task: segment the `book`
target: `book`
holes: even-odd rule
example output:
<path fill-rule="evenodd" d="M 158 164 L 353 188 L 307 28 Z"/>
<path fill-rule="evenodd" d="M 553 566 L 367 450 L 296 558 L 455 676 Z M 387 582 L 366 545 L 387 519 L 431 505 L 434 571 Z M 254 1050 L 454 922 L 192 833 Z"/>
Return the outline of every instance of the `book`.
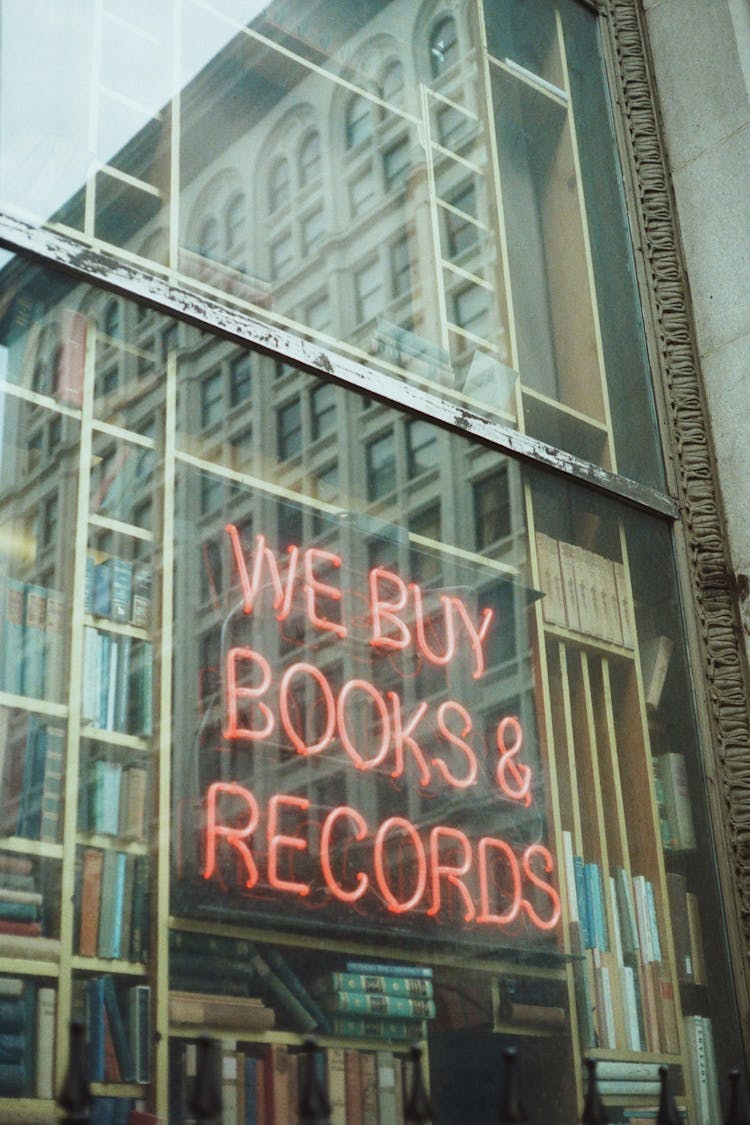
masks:
<path fill-rule="evenodd" d="M 430 999 L 423 999 L 402 995 L 390 995 L 340 991 L 326 994 L 320 997 L 322 1008 L 328 1013 L 337 1013 L 367 1016 L 378 1016 L 421 1020 L 434 1018 L 436 1011 L 434 1001 Z"/>
<path fill-rule="evenodd" d="M 694 976 L 687 899 L 687 878 L 678 872 L 667 872 L 666 880 L 678 978 L 682 981 L 693 982 Z"/>
<path fill-rule="evenodd" d="M 97 956 L 98 946 L 99 920 L 104 853 L 98 849 L 89 848 L 83 852 L 80 908 L 79 954 L 92 957 Z"/>
<path fill-rule="evenodd" d="M 362 1081 L 360 1054 L 356 1049 L 344 1048 L 344 1073 L 346 1116 L 346 1125 L 362 1125 L 363 1110 Z"/>
<path fill-rule="evenodd" d="M 148 770 L 144 767 L 130 766 L 123 771 L 118 814 L 118 834 L 122 839 L 140 841 L 145 840 L 147 789 Z"/>
<path fill-rule="evenodd" d="M 362 1103 L 362 1125 L 379 1125 L 377 1057 L 375 1051 L 365 1051 L 360 1053 L 360 1083 Z"/>
<path fill-rule="evenodd" d="M 661 754 L 658 759 L 659 774 L 663 787 L 665 807 L 671 834 L 671 847 L 675 850 L 693 850 L 696 846 L 696 839 L 688 781 L 685 755 L 675 752 Z"/>
<path fill-rule="evenodd" d="M 87 1049 L 86 1053 L 88 1072 L 91 1081 L 104 1081 L 105 1075 L 105 1026 L 104 1003 L 104 982 L 102 977 L 92 977 L 85 982 L 86 1012 L 86 1041 Z"/>
<path fill-rule="evenodd" d="M 703 985 L 707 984 L 706 966 L 700 921 L 700 910 L 698 898 L 694 893 L 687 891 L 686 896 L 686 901 L 694 984 Z"/>
<path fill-rule="evenodd" d="M 426 979 L 432 979 L 433 971 L 430 966 L 396 964 L 388 963 L 352 961 L 346 961 L 346 972 L 379 976 L 420 977 Z"/>
<path fill-rule="evenodd" d="M 103 983 L 103 998 L 112 1033 L 112 1038 L 123 1082 L 131 1082 L 135 1080 L 135 1067 L 125 1024 L 117 997 L 113 977 L 109 974 L 105 974 L 102 979 Z"/>
<path fill-rule="evenodd" d="M 316 1027 L 318 1022 L 308 1009 L 293 993 L 280 977 L 270 967 L 261 955 L 257 948 L 249 944 L 249 961 L 257 973 L 271 1001 L 278 1004 L 297 1030 L 307 1032 L 312 1030 Z"/>
<path fill-rule="evenodd" d="M 151 990 L 149 985 L 138 984 L 130 987 L 128 995 L 128 1031 L 130 1048 L 133 1061 L 134 1080 L 139 1083 L 148 1083 L 150 1079 L 151 1025 Z"/>
<path fill-rule="evenodd" d="M 265 1125 L 288 1125 L 289 1111 L 288 1058 L 288 1049 L 286 1044 L 274 1043 L 265 1046 L 263 1054 L 264 1065 L 263 1070 L 265 1094 Z"/>
<path fill-rule="evenodd" d="M 102 834 L 116 836 L 119 830 L 119 810 L 122 773 L 122 764 L 100 758 L 91 762 L 90 801 L 89 826 L 92 831 Z"/>
<path fill-rule="evenodd" d="M 382 995 L 396 997 L 410 997 L 428 1000 L 433 999 L 433 984 L 430 979 L 418 977 L 403 977 L 339 972 L 335 971 L 316 983 L 315 991 L 321 993 L 349 993 Z"/>
<path fill-rule="evenodd" d="M 558 545 L 557 541 L 542 533 L 536 533 L 536 542 L 540 584 L 545 594 L 541 604 L 544 620 L 550 624 L 564 627 L 566 623 L 565 603 Z"/>
<path fill-rule="evenodd" d="M 27 936 L 16 934 L 10 931 L 0 932 L 0 956 L 9 958 L 56 962 L 59 961 L 60 951 L 60 942 L 58 938 L 42 936 L 35 936 L 33 941 L 28 941 Z"/>
<path fill-rule="evenodd" d="M 47 592 L 44 587 L 33 584 L 26 584 L 24 591 L 24 615 L 22 661 L 23 665 L 22 674 L 23 694 L 36 698 L 43 698 L 45 685 L 45 625 Z"/>
<path fill-rule="evenodd" d="M 152 585 L 152 570 L 150 565 L 143 563 L 138 563 L 134 565 L 133 576 L 131 619 L 132 624 L 141 628 L 149 628 L 151 615 Z"/>
<path fill-rule="evenodd" d="M 66 601 L 64 593 L 48 588 L 46 602 L 45 627 L 45 651 L 44 658 L 45 678 L 44 697 L 50 702 L 59 702 L 62 697 L 65 656 Z"/>
<path fill-rule="evenodd" d="M 329 1047 L 326 1052 L 327 1082 L 328 1097 L 330 1105 L 330 1125 L 349 1125 L 347 1113 L 345 1050 L 339 1047 Z"/>
<path fill-rule="evenodd" d="M 396 1040 L 415 1043 L 425 1037 L 425 1024 L 419 1020 L 384 1017 L 348 1016 L 331 1016 L 331 1033 L 342 1037 L 367 1038 L 378 1040 Z"/>
<path fill-rule="evenodd" d="M 286 960 L 278 949 L 270 946 L 264 949 L 264 954 L 269 967 L 315 1020 L 319 1030 L 326 1031 L 328 1024 L 327 1017 L 316 1000 L 312 997 L 299 978 L 293 971 Z"/>
<path fill-rule="evenodd" d="M 376 1056 L 377 1062 L 377 1070 L 379 1117 L 381 1122 L 391 1122 L 397 1124 L 400 1110 L 403 1121 L 402 1096 L 396 1085 L 396 1072 L 394 1056 L 389 1052 L 379 1051 Z"/>
<path fill-rule="evenodd" d="M 266 1030 L 274 1027 L 275 1017 L 273 1010 L 264 1005 L 260 999 L 245 997 L 219 997 L 207 994 L 185 991 L 171 991 L 169 997 L 169 1009 L 170 1019 L 174 1024 L 233 1028 L 251 1030 Z"/>
<path fill-rule="evenodd" d="M 6 575 L 4 582 L 3 629 L 3 687 L 6 692 L 20 695 L 23 691 L 23 671 L 25 592 L 25 583 Z"/>

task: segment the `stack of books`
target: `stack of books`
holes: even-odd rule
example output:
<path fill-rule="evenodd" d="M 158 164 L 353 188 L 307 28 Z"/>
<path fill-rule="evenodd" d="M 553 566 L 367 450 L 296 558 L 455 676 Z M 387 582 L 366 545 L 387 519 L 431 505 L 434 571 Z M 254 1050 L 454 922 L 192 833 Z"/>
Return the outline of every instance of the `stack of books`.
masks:
<path fill-rule="evenodd" d="M 336 1035 L 392 1040 L 416 1041 L 425 1037 L 425 1022 L 434 1018 L 436 1014 L 433 992 L 432 969 L 428 967 L 377 963 L 348 962 L 344 971 L 333 971 L 317 981 L 313 991 L 323 1010 L 329 1017 L 331 1031 Z"/>
<path fill-rule="evenodd" d="M 34 1096 L 44 1098 L 53 1098 L 53 1050 L 55 1026 L 55 989 L 37 986 L 36 982 L 16 977 L 0 977 L 0 1096 Z"/>
<path fill-rule="evenodd" d="M 4 854 L 0 856 L 0 956 L 22 957 L 40 960 L 56 960 L 59 956 L 59 940 L 44 935 L 44 900 L 36 876 L 34 862 L 31 858 Z"/>

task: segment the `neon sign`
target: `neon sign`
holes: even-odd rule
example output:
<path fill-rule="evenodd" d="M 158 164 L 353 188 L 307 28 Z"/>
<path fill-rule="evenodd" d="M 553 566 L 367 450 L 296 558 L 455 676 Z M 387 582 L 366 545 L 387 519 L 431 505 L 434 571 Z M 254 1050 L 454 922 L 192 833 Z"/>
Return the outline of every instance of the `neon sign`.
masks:
<path fill-rule="evenodd" d="M 553 930 L 560 918 L 560 900 L 552 880 L 555 859 L 540 842 L 520 845 L 484 833 L 473 839 L 458 823 L 442 823 L 436 794 L 455 794 L 446 807 L 456 809 L 456 799 L 471 800 L 472 790 L 523 810 L 532 806 L 532 769 L 523 759 L 523 729 L 517 717 L 504 716 L 494 731 L 495 762 L 480 760 L 473 714 L 457 699 L 406 704 L 398 692 L 356 675 L 336 685 L 322 668 L 306 660 L 293 661 L 275 681 L 270 660 L 252 644 L 229 644 L 224 659 L 223 750 L 240 745 L 257 757 L 269 741 L 281 742 L 316 769 L 332 758 L 354 770 L 364 786 L 389 785 L 389 793 L 421 793 L 432 806 L 415 824 L 407 808 L 378 822 L 378 813 L 340 801 L 323 808 L 299 793 L 279 791 L 259 798 L 249 784 L 217 779 L 206 788 L 202 876 L 206 880 L 221 880 L 219 855 L 233 857 L 237 887 L 311 901 L 314 893 L 340 908 L 440 920 L 449 914 L 467 926 L 504 928 L 523 920 L 539 931 Z M 282 561 L 257 534 L 251 560 L 246 557 L 236 526 L 225 526 L 242 594 L 242 617 L 261 622 L 268 599 L 280 628 L 295 608 L 328 644 L 363 642 L 371 655 L 412 654 L 430 666 L 447 670 L 459 663 L 475 681 L 486 674 L 486 641 L 495 622 L 491 608 L 477 613 L 456 593 L 441 593 L 428 613 L 422 588 L 383 566 L 372 567 L 367 579 L 366 615 L 348 618 L 343 588 L 334 581 L 342 572 L 341 556 L 318 548 L 290 547 Z M 315 699 L 315 732 L 311 735 L 296 703 L 301 694 Z"/>

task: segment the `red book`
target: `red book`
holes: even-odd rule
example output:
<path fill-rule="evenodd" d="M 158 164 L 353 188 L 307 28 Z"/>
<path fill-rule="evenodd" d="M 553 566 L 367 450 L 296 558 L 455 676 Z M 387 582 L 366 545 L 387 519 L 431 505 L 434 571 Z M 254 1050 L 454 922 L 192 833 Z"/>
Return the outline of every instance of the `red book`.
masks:
<path fill-rule="evenodd" d="M 0 922 L 0 933 L 31 936 L 41 936 L 42 932 L 41 923 L 37 921 L 33 922 L 25 922 L 1 919 Z"/>
<path fill-rule="evenodd" d="M 83 856 L 81 891 L 79 953 L 84 956 L 96 956 L 98 948 L 98 936 L 103 858 L 103 852 L 97 849 L 86 849 Z"/>

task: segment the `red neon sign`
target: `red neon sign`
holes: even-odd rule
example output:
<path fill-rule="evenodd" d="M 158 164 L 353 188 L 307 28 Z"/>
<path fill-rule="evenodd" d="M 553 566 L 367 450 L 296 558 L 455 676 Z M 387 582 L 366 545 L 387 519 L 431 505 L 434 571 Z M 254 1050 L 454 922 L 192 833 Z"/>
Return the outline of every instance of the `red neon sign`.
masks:
<path fill-rule="evenodd" d="M 204 879 L 218 877 L 218 851 L 235 858 L 246 890 L 261 886 L 281 895 L 309 898 L 312 887 L 323 888 L 330 901 L 402 915 L 416 914 L 435 919 L 460 916 L 465 924 L 506 927 L 523 920 L 540 931 L 552 930 L 560 920 L 560 898 L 552 882 L 554 859 L 540 842 L 520 847 L 486 834 L 477 840 L 456 824 L 438 824 L 433 813 L 425 825 L 415 824 L 407 815 L 391 815 L 373 825 L 359 809 L 343 803 L 322 811 L 305 795 L 277 792 L 263 801 L 238 782 L 216 781 L 206 792 Z M 523 759 L 523 728 L 515 716 L 502 717 L 493 734 L 498 756 L 488 774 L 479 766 L 486 749 L 467 707 L 450 697 L 435 705 L 424 700 L 406 705 L 396 690 L 383 691 L 360 675 L 335 688 L 322 668 L 304 660 L 290 664 L 276 683 L 268 658 L 249 645 L 235 645 L 225 653 L 225 743 L 244 744 L 257 756 L 271 737 L 311 762 L 305 769 L 325 769 L 328 758 L 373 784 L 405 793 L 415 782 L 427 801 L 445 791 L 470 791 L 490 781 L 496 800 L 531 806 L 533 771 Z M 342 557 L 318 548 L 292 547 L 278 560 L 262 535 L 256 536 L 252 558 L 246 558 L 235 525 L 226 527 L 242 592 L 243 615 L 264 615 L 267 602 L 281 624 L 297 605 L 304 613 L 309 627 L 330 645 L 352 638 L 384 653 L 407 653 L 446 672 L 460 661 L 475 680 L 485 675 L 485 646 L 494 615 L 488 608 L 477 615 L 457 594 L 440 594 L 428 610 L 422 587 L 383 567 L 373 567 L 367 578 L 367 615 L 347 616 L 352 600 L 341 585 Z M 314 698 L 314 734 L 310 733 L 300 697 Z"/>

